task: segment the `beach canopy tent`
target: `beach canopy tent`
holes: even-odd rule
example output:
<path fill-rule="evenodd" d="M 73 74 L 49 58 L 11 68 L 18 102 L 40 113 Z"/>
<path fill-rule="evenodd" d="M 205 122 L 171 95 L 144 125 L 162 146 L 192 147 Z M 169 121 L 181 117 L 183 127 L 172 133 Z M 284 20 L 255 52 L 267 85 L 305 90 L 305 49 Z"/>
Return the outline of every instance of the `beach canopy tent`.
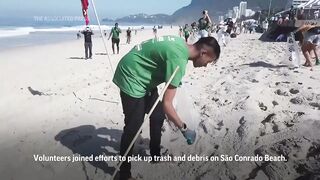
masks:
<path fill-rule="evenodd" d="M 245 22 L 250 23 L 254 23 L 258 21 L 254 19 L 248 19 L 243 22 Z"/>
<path fill-rule="evenodd" d="M 301 4 L 295 8 L 299 9 L 302 8 L 304 9 L 308 8 L 312 8 L 314 6 L 320 6 L 320 0 L 311 0 L 306 3 L 302 4 Z M 289 11 L 290 11 L 290 9 L 286 9 L 286 10 L 276 13 L 276 15 L 280 15 Z"/>
<path fill-rule="evenodd" d="M 315 5 L 320 5 L 320 0 L 311 0 L 307 2 L 307 3 L 299 5 L 297 8 L 310 8 Z"/>

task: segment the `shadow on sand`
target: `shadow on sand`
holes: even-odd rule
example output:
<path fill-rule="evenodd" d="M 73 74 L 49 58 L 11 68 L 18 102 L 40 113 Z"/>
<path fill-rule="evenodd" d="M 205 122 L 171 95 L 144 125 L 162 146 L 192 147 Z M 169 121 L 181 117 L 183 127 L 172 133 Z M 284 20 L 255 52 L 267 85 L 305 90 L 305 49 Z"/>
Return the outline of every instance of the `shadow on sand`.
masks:
<path fill-rule="evenodd" d="M 95 53 L 95 55 L 99 55 L 103 56 L 104 55 L 109 55 L 107 53 L 99 52 L 100 53 Z"/>
<path fill-rule="evenodd" d="M 257 61 L 259 62 L 255 62 L 247 64 L 243 64 L 242 66 L 257 67 L 272 68 L 278 68 L 289 67 L 286 65 L 275 65 L 261 61 Z"/>
<path fill-rule="evenodd" d="M 55 136 L 55 140 L 60 142 L 63 145 L 69 148 L 74 154 L 78 154 L 82 156 L 92 156 L 90 155 L 97 156 L 101 155 L 108 156 L 114 156 L 119 155 L 120 143 L 122 132 L 121 130 L 104 128 L 106 127 L 96 129 L 93 125 L 84 125 L 69 129 L 63 130 L 57 135 Z M 115 170 L 114 166 L 109 166 L 107 162 L 103 161 L 94 161 L 89 163 L 93 166 L 102 170 L 106 173 L 111 175 Z M 143 146 L 142 147 L 140 143 L 138 151 L 140 155 L 146 155 L 146 151 L 147 147 Z M 142 139 L 140 135 L 137 141 L 148 143 L 148 139 Z M 137 150 L 137 144 L 136 146 L 134 152 Z"/>
<path fill-rule="evenodd" d="M 82 57 L 70 57 L 67 59 L 76 60 L 84 60 L 86 58 Z"/>

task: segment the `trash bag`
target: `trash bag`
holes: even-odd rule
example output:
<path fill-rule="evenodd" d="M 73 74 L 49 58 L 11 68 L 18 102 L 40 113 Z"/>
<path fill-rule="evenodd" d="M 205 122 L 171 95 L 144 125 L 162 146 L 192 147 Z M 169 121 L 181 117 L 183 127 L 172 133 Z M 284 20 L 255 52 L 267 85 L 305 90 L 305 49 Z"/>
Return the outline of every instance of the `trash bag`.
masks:
<path fill-rule="evenodd" d="M 196 130 L 200 122 L 200 115 L 195 109 L 194 104 L 190 96 L 190 93 L 187 93 L 187 88 L 183 87 L 185 86 L 180 86 L 177 90 L 173 103 L 176 111 L 181 120 L 185 123 L 190 130 Z"/>
<path fill-rule="evenodd" d="M 198 34 L 195 32 L 191 34 L 188 40 L 188 44 L 192 44 L 196 43 L 199 39 Z"/>
<path fill-rule="evenodd" d="M 288 60 L 291 61 L 292 66 L 296 68 L 300 67 L 300 62 L 301 62 L 299 49 L 300 49 L 296 41 L 295 42 L 295 37 L 293 33 L 290 33 L 290 34 L 287 39 L 287 43 L 288 49 L 287 54 L 288 56 Z"/>

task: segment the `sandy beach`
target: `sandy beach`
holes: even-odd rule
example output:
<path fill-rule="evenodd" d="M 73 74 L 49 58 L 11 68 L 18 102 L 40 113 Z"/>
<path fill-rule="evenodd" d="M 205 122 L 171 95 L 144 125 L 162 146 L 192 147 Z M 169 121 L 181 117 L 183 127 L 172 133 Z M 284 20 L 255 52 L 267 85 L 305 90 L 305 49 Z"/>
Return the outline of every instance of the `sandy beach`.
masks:
<path fill-rule="evenodd" d="M 287 161 L 283 162 L 218 162 L 166 162 L 155 164 L 144 162 L 133 162 L 132 173 L 135 178 L 147 180 L 160 179 L 206 179 L 255 179 L 259 180 L 270 179 L 290 179 L 319 177 L 320 163 L 320 66 L 315 66 L 311 72 L 309 68 L 289 69 L 285 43 L 262 42 L 258 40 L 261 34 L 242 34 L 228 43 L 227 47 L 223 47 L 219 62 L 206 68 L 195 69 L 190 62 L 183 82 L 195 108 L 200 115 L 197 126 L 197 140 L 194 145 L 188 146 L 180 132 L 174 132 L 166 122 L 163 129 L 162 144 L 162 154 L 176 156 L 180 155 L 219 156 L 224 154 L 230 156 L 238 155 L 247 156 L 263 155 L 278 156 L 283 155 Z M 96 33 L 93 42 L 93 60 L 84 60 L 83 39 L 45 45 L 15 48 L 1 52 L 0 69 L 0 115 L 0 179 L 20 180 L 39 179 L 43 180 L 68 179 L 88 180 L 110 178 L 116 162 L 97 162 L 35 161 L 34 155 L 63 156 L 118 155 L 120 140 L 124 123 L 119 93 L 119 89 L 112 83 L 113 74 L 108 61 L 100 35 Z M 124 32 L 121 36 L 120 54 L 109 55 L 114 70 L 121 58 L 136 44 L 153 37 L 152 30 L 143 30 L 132 36 L 132 44 L 125 44 Z M 149 130 L 147 124 L 135 146 L 134 154 L 149 155 Z M 165 28 L 158 31 L 159 35 L 178 35 L 178 28 Z M 107 41 L 108 52 L 111 53 L 111 41 Z"/>

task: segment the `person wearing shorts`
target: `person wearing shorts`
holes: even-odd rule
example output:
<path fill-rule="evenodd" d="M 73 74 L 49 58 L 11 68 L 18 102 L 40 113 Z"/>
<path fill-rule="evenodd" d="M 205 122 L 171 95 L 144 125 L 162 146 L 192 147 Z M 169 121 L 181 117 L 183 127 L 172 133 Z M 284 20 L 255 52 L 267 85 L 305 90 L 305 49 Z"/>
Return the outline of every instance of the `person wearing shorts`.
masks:
<path fill-rule="evenodd" d="M 316 65 L 319 65 L 320 63 L 318 55 L 316 51 L 317 48 L 320 44 L 320 27 L 318 26 L 307 25 L 300 27 L 297 31 L 297 32 L 300 31 L 303 33 L 303 39 L 304 40 L 300 41 L 301 45 L 301 49 L 306 61 L 304 64 L 304 66 L 308 67 L 312 67 L 311 58 L 311 53 L 314 52 L 316 60 Z"/>
<path fill-rule="evenodd" d="M 210 18 L 207 10 L 205 10 L 201 13 L 203 13 L 203 17 L 198 20 L 199 24 L 199 35 L 202 39 L 202 37 L 207 37 L 209 36 L 209 32 L 208 31 L 212 23 L 212 22 Z"/>

